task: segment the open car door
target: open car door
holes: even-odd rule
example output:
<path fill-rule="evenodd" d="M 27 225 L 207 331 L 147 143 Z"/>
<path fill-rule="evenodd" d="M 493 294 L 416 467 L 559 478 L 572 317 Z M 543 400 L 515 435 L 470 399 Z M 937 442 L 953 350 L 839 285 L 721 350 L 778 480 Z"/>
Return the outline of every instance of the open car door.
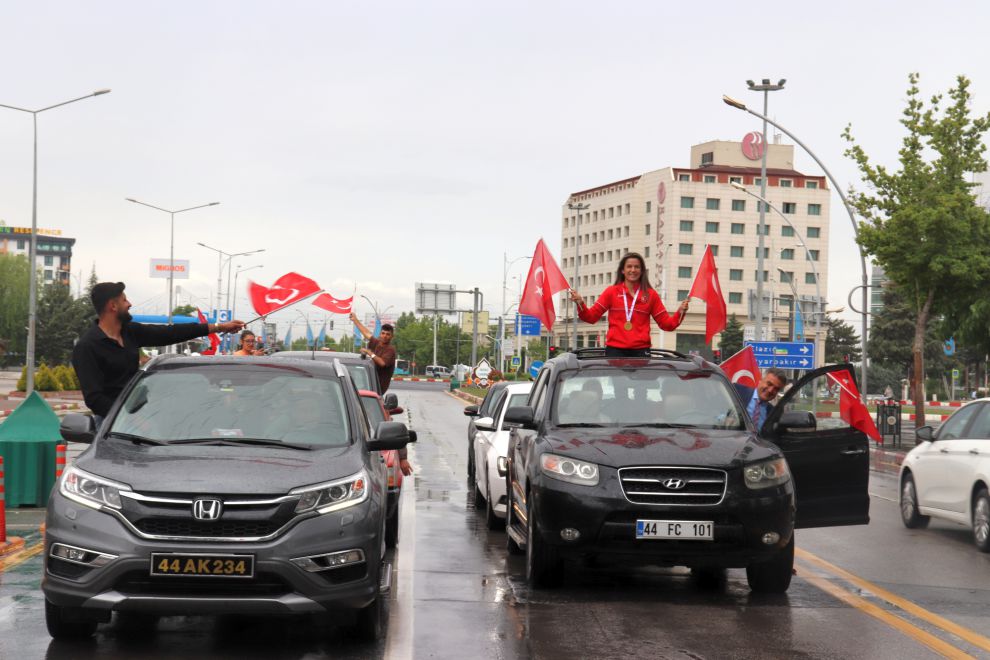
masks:
<path fill-rule="evenodd" d="M 827 366 L 811 371 L 801 378 L 783 395 L 763 426 L 761 437 L 774 442 L 785 454 L 793 477 L 796 497 L 796 528 L 869 524 L 869 449 L 867 436 L 839 417 L 839 394 L 827 374 L 832 373 L 837 378 L 850 377 L 855 383 L 855 373 L 849 364 Z"/>

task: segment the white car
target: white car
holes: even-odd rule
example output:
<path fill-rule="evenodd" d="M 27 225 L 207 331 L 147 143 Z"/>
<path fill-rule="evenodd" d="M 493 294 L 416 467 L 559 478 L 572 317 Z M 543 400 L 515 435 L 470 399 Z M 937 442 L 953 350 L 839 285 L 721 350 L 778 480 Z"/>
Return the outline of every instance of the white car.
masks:
<path fill-rule="evenodd" d="M 525 405 L 532 387 L 532 382 L 509 383 L 499 395 L 491 417 L 480 418 L 474 421 L 476 432 L 473 445 L 474 458 L 475 505 L 480 509 L 483 505 L 486 510 L 486 522 L 489 529 L 498 529 L 503 527 L 506 514 L 506 484 L 504 474 L 508 451 L 510 429 L 503 427 L 505 412 L 509 407 Z M 501 475 L 499 469 L 500 463 L 502 468 Z"/>
<path fill-rule="evenodd" d="M 971 527 L 976 546 L 983 552 L 990 552 L 990 429 L 990 399 L 979 399 L 968 403 L 954 413 L 935 432 L 928 425 L 917 430 L 918 445 L 906 455 L 900 470 L 900 509 L 903 523 L 909 528 L 925 528 L 932 516 Z"/>

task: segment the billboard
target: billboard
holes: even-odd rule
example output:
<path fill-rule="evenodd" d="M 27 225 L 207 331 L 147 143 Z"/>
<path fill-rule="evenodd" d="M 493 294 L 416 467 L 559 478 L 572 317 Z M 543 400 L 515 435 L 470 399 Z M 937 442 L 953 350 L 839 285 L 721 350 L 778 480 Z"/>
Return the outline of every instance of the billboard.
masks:
<path fill-rule="evenodd" d="M 452 314 L 456 312 L 456 285 L 450 284 L 422 283 L 415 283 L 415 312 L 421 314 Z"/>
<path fill-rule="evenodd" d="M 174 279 L 189 279 L 189 261 L 176 259 L 171 260 L 167 258 L 161 259 L 152 258 L 150 261 L 150 277 L 167 279 L 171 270 Z"/>
<path fill-rule="evenodd" d="M 473 324 L 474 312 L 467 311 L 462 313 L 461 326 L 461 332 L 469 335 L 473 333 Z M 489 330 L 490 317 L 488 311 L 481 311 L 478 315 L 478 332 L 485 335 Z"/>

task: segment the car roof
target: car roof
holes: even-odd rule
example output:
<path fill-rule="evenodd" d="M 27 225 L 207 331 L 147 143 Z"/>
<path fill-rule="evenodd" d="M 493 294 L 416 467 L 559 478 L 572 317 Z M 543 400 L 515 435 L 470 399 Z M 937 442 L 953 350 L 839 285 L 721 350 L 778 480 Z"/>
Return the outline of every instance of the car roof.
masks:
<path fill-rule="evenodd" d="M 524 393 L 530 391 L 532 388 L 533 383 L 528 381 L 524 382 L 509 382 L 506 388 L 510 394 L 515 393 Z"/>
<path fill-rule="evenodd" d="M 605 348 L 589 348 L 561 354 L 547 361 L 547 365 L 556 365 L 559 369 L 578 370 L 593 368 L 619 368 L 665 366 L 673 367 L 678 370 L 691 372 L 719 370 L 718 366 L 697 355 L 688 355 L 676 351 L 664 349 L 649 349 L 649 357 L 639 358 L 605 358 Z"/>
<path fill-rule="evenodd" d="M 273 357 L 302 359 L 305 360 L 321 360 L 330 361 L 334 359 L 339 359 L 343 362 L 355 360 L 368 361 L 362 354 L 347 352 L 325 351 L 306 351 L 292 350 L 290 351 L 280 351 L 272 354 Z"/>
<path fill-rule="evenodd" d="M 381 399 L 381 396 L 376 392 L 370 390 L 360 389 L 358 391 L 359 396 L 368 398 L 372 398 Z"/>
<path fill-rule="evenodd" d="M 229 365 L 242 366 L 248 365 L 275 366 L 285 369 L 286 363 L 285 359 L 275 360 L 268 356 L 192 356 L 167 354 L 157 357 L 146 365 L 146 371 L 151 373 L 184 367 L 199 367 Z M 332 362 L 325 361 L 297 360 L 291 360 L 291 366 L 311 374 L 323 376 L 330 375 L 337 375 Z"/>

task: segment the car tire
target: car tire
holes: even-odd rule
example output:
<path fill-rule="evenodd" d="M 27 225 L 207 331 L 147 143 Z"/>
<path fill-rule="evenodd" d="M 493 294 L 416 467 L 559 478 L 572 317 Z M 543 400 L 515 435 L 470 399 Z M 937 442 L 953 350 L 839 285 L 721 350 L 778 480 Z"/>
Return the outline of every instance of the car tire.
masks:
<path fill-rule="evenodd" d="M 473 501 L 475 509 L 481 510 L 485 505 L 485 498 L 481 491 L 481 485 L 478 480 L 476 475 L 473 475 L 471 480 L 473 484 L 474 501 Z"/>
<path fill-rule="evenodd" d="M 385 535 L 385 544 L 387 548 L 394 548 L 398 545 L 399 531 L 399 507 L 398 503 L 393 514 L 386 519 Z"/>
<path fill-rule="evenodd" d="M 81 613 L 81 608 L 70 608 L 58 606 L 45 599 L 45 612 L 46 626 L 51 637 L 56 640 L 83 639 L 91 637 L 95 632 L 97 625 L 97 621 L 75 620 L 73 614 Z"/>
<path fill-rule="evenodd" d="M 513 525 L 513 508 L 512 487 L 511 483 L 507 478 L 506 483 L 507 493 L 506 516 L 505 521 L 507 542 L 506 547 L 507 553 L 512 556 L 519 556 L 525 552 L 515 541 L 512 536 L 508 533 L 508 529 Z"/>
<path fill-rule="evenodd" d="M 495 513 L 491 496 L 490 481 L 487 469 L 486 470 L 486 524 L 488 529 L 494 531 L 503 527 L 503 522 Z"/>
<path fill-rule="evenodd" d="M 793 532 L 787 545 L 770 560 L 748 565 L 746 569 L 747 581 L 752 591 L 757 593 L 778 594 L 784 593 L 788 590 L 793 574 L 794 552 L 795 542 Z"/>
<path fill-rule="evenodd" d="M 974 499 L 973 508 L 973 527 L 974 541 L 978 549 L 982 552 L 990 552 L 990 494 L 986 488 L 979 490 Z"/>
<path fill-rule="evenodd" d="M 539 532 L 537 511 L 535 501 L 530 497 L 527 531 L 526 564 L 526 576 L 528 584 L 534 588 L 552 588 L 559 587 L 563 581 L 563 565 L 556 548 L 546 543 Z"/>
<path fill-rule="evenodd" d="M 384 637 L 387 626 L 389 610 L 387 597 L 383 594 L 378 594 L 373 602 L 358 612 L 357 619 L 354 629 L 354 638 L 367 643 L 375 643 Z"/>
<path fill-rule="evenodd" d="M 475 480 L 474 471 L 474 457 L 473 442 L 469 441 L 468 455 L 467 460 L 467 469 L 468 483 L 473 484 Z"/>
<path fill-rule="evenodd" d="M 919 513 L 916 487 L 912 475 L 908 472 L 904 476 L 900 490 L 899 505 L 902 521 L 905 526 L 910 529 L 922 529 L 928 526 L 930 518 Z"/>

